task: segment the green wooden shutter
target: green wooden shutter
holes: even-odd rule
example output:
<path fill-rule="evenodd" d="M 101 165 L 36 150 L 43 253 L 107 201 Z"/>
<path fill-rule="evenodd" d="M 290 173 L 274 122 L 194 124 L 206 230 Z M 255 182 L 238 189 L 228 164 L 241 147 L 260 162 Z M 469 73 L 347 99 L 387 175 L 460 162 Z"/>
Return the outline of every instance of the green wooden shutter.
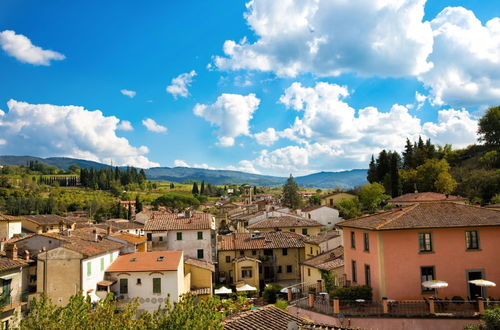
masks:
<path fill-rule="evenodd" d="M 161 293 L 161 278 L 153 278 L 153 293 Z"/>

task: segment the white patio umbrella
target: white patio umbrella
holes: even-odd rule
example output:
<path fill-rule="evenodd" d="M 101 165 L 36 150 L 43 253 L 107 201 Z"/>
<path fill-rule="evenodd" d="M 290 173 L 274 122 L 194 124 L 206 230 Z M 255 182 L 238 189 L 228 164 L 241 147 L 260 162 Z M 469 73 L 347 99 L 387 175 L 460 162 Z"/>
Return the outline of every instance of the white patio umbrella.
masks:
<path fill-rule="evenodd" d="M 97 296 L 95 292 L 91 291 L 91 292 L 86 293 L 88 294 L 86 295 L 90 297 L 91 304 L 92 303 L 96 303 L 101 300 L 101 298 Z"/>
<path fill-rule="evenodd" d="M 232 293 L 232 290 L 231 289 L 224 286 L 220 287 L 222 288 L 216 289 L 215 289 L 214 293 L 217 294 L 228 294 Z"/>
<path fill-rule="evenodd" d="M 257 288 L 247 284 L 246 284 L 242 286 L 235 289 L 239 292 L 248 291 L 256 291 L 257 289 Z"/>
<path fill-rule="evenodd" d="M 484 287 L 496 287 L 496 283 L 482 279 L 475 279 L 477 280 L 472 280 L 468 281 L 468 282 L 477 286 Z"/>
<path fill-rule="evenodd" d="M 298 293 L 300 290 L 296 287 L 286 287 L 280 290 L 281 293 L 288 293 L 288 289 L 290 288 L 293 294 L 294 293 Z"/>
<path fill-rule="evenodd" d="M 430 281 L 426 281 L 422 282 L 422 286 L 427 287 L 425 288 L 435 289 L 436 291 L 436 297 L 438 294 L 438 289 L 448 287 L 448 283 L 444 281 L 436 280 L 428 280 Z"/>

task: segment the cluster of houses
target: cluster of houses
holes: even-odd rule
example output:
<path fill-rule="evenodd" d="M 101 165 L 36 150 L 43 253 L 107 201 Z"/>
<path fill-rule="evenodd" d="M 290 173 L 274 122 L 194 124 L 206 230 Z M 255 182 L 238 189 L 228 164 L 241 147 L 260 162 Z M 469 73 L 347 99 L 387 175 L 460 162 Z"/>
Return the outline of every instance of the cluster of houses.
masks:
<path fill-rule="evenodd" d="M 83 216 L 34 215 L 17 217 L 0 215 L 0 283 L 6 303 L 1 312 L 0 319 L 5 327 L 12 325 L 14 314 L 21 315 L 26 312 L 30 299 L 44 292 L 55 304 L 64 305 L 74 293 L 81 292 L 93 301 L 101 300 L 111 291 L 120 302 L 126 303 L 138 297 L 140 310 L 155 310 L 166 302 L 167 297 L 176 302 L 181 295 L 190 292 L 201 297 L 213 295 L 216 287 L 224 286 L 235 291 L 247 290 L 261 291 L 268 283 L 287 287 L 318 284 L 329 273 L 336 286 L 368 285 L 373 289 L 374 299 L 418 299 L 435 294 L 434 290 L 422 287 L 421 282 L 428 280 L 446 280 L 450 286 L 439 291 L 442 296 L 467 298 L 500 296 L 500 289 L 475 286 L 468 281 L 481 278 L 500 283 L 500 271 L 495 254 L 500 246 L 497 238 L 500 233 L 500 210 L 467 205 L 463 198 L 432 193 L 420 193 L 404 195 L 392 200 L 394 209 L 347 220 L 341 219 L 335 205 L 340 199 L 352 197 L 342 192 L 323 196 L 321 204 L 294 211 L 282 207 L 270 196 L 263 195 L 251 196 L 251 191 L 242 202 L 223 202 L 216 204 L 221 212 L 216 216 L 192 209 L 181 213 L 147 209 L 135 215 L 135 220 L 113 219 L 96 224 Z"/>

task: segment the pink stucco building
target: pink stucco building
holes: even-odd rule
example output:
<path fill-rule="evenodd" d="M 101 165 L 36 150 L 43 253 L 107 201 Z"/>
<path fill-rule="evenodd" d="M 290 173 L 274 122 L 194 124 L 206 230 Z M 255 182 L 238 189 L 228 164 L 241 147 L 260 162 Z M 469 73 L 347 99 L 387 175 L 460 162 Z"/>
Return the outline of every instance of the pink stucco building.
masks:
<path fill-rule="evenodd" d="M 341 222 L 336 225 L 344 229 L 344 251 L 346 279 L 353 285 L 370 285 L 373 289 L 373 299 L 385 297 L 392 299 L 419 299 L 436 295 L 436 291 L 423 288 L 420 284 L 426 280 L 436 279 L 448 282 L 449 286 L 439 290 L 437 294 L 441 298 L 457 296 L 473 299 L 478 296 L 500 298 L 500 211 L 450 202 L 415 203 L 409 206 Z M 482 278 L 498 283 L 499 287 L 489 288 L 482 288 L 469 283 L 468 280 Z"/>

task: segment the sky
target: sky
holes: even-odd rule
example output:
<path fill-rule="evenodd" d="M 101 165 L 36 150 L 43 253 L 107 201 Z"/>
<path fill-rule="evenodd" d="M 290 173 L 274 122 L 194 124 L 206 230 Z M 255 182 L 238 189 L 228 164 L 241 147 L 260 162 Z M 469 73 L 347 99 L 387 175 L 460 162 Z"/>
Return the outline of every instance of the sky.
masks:
<path fill-rule="evenodd" d="M 290 0 L 146 1 L 85 1 L 1 0 L 0 5 L 0 155 L 64 156 L 137 167 L 176 166 L 238 170 L 255 173 L 285 176 L 367 167 L 370 157 L 384 149 L 401 151 L 407 138 L 414 140 L 421 136 L 437 144 L 462 148 L 477 141 L 477 121 L 488 107 L 500 104 L 500 1 L 390 0 Z"/>

